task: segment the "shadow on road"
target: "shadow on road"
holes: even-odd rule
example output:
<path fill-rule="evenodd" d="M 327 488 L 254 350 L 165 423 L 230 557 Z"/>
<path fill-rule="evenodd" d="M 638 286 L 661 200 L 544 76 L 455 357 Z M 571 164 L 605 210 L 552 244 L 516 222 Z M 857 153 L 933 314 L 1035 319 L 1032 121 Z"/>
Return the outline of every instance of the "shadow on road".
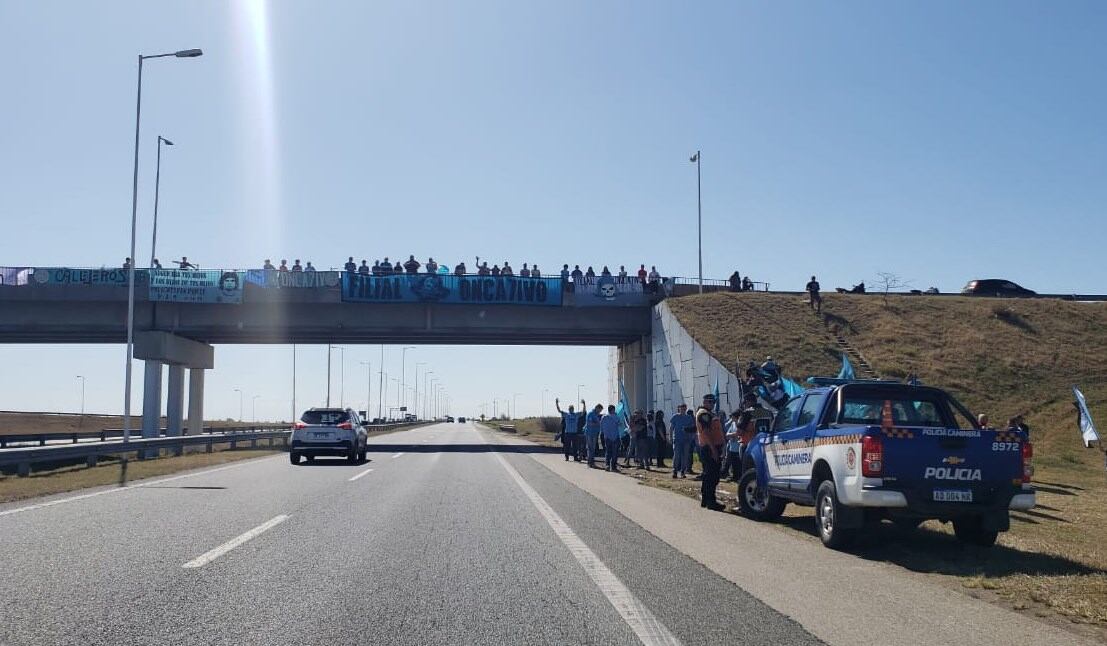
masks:
<path fill-rule="evenodd" d="M 951 534 L 924 527 L 911 531 L 902 530 L 886 522 L 865 526 L 854 543 L 846 551 L 866 560 L 889 562 L 917 572 L 965 576 L 1001 577 L 1014 574 L 1037 575 L 1086 575 L 1107 574 L 1107 570 L 1093 567 L 1059 556 L 1018 549 L 998 544 L 989 549 L 962 544 Z M 783 517 L 776 523 L 816 538 L 813 516 Z M 1028 518 L 1013 517 L 1013 521 L 1036 522 Z"/>
<path fill-rule="evenodd" d="M 417 444 L 367 444 L 367 451 L 374 453 L 404 452 L 413 453 L 518 453 L 522 454 L 535 453 L 561 453 L 562 449 L 558 447 L 547 447 L 535 445 L 506 445 L 484 444 L 442 444 L 421 443 Z"/>

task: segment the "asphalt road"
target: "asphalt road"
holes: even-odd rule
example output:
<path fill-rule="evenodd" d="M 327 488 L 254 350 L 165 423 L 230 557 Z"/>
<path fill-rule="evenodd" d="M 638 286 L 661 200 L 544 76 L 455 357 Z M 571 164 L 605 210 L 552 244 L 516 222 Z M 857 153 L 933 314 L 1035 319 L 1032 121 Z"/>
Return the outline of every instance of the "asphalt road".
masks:
<path fill-rule="evenodd" d="M 528 447 L 489 447 L 487 435 L 466 424 L 442 424 L 376 438 L 367 463 L 353 466 L 337 460 L 293 467 L 284 454 L 119 489 L 102 489 L 0 506 L 0 644 L 728 644 L 819 644 L 804 628 L 662 540 L 530 456 Z"/>

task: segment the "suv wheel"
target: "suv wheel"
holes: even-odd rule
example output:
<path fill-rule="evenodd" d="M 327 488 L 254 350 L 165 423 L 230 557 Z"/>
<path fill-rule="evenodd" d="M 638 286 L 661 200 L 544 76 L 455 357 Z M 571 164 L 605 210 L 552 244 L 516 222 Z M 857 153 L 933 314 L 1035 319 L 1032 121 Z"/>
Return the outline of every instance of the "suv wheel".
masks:
<path fill-rule="evenodd" d="M 816 494 L 815 507 L 816 528 L 824 545 L 832 549 L 840 549 L 849 543 L 855 535 L 855 530 L 839 527 L 838 520 L 841 515 L 841 505 L 837 499 L 835 483 L 831 480 L 824 480 L 819 486 Z"/>
<path fill-rule="evenodd" d="M 358 460 L 358 450 L 353 447 L 347 455 L 347 462 L 351 464 L 356 464 Z"/>
<path fill-rule="evenodd" d="M 740 510 L 743 515 L 758 521 L 767 521 L 776 519 L 782 514 L 787 504 L 785 500 L 769 495 L 761 491 L 757 485 L 756 470 L 751 468 L 744 473 L 739 481 L 737 495 Z"/>
<path fill-rule="evenodd" d="M 990 547 L 994 545 L 998 536 L 998 531 L 992 530 L 983 530 L 980 517 L 967 517 L 953 520 L 954 531 L 957 538 L 962 542 L 983 547 Z"/>
<path fill-rule="evenodd" d="M 289 457 L 290 457 L 290 461 L 292 465 L 299 465 L 301 456 L 298 452 L 290 452 Z"/>

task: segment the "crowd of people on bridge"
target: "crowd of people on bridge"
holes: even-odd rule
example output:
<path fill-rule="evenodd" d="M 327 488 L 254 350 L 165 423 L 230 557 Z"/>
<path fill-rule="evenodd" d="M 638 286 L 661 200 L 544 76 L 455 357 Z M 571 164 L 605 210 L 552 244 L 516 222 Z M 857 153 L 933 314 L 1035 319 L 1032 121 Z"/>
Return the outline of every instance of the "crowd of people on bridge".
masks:
<path fill-rule="evenodd" d="M 722 476 L 729 474 L 729 482 L 739 482 L 743 457 L 757 430 L 758 420 L 771 419 L 772 413 L 760 405 L 758 394 L 746 390 L 740 408 L 725 416 L 719 408 L 714 394 L 704 394 L 701 404 L 693 413 L 684 402 L 679 403 L 666 422 L 666 412 L 636 410 L 626 416 L 617 411 L 617 406 L 597 404 L 590 410 L 583 399 L 579 411 L 572 405 L 562 411 L 559 399 L 555 399 L 555 407 L 561 417 L 561 430 L 556 437 L 562 442 L 564 458 L 585 464 L 590 468 L 597 468 L 597 457 L 602 453 L 606 471 L 617 472 L 634 464 L 637 470 L 670 469 L 672 479 L 692 477 L 701 481 L 701 507 L 722 512 L 724 506 L 717 501 L 716 490 Z M 702 471 L 698 475 L 693 468 L 693 453 L 698 455 Z M 671 456 L 671 468 L 664 463 Z"/>

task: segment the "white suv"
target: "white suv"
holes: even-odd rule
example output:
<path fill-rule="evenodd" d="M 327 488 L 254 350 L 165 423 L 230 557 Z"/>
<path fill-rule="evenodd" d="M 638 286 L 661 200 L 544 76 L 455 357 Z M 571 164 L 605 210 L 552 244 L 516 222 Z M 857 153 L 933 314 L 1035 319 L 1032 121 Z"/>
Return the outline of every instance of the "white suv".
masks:
<path fill-rule="evenodd" d="M 290 438 L 290 460 L 293 465 L 299 464 L 302 455 L 310 462 L 318 455 L 331 455 L 344 456 L 350 464 L 364 461 L 367 449 L 367 434 L 360 419 L 354 410 L 347 408 L 312 408 L 303 413 L 300 421 L 296 422 Z"/>

